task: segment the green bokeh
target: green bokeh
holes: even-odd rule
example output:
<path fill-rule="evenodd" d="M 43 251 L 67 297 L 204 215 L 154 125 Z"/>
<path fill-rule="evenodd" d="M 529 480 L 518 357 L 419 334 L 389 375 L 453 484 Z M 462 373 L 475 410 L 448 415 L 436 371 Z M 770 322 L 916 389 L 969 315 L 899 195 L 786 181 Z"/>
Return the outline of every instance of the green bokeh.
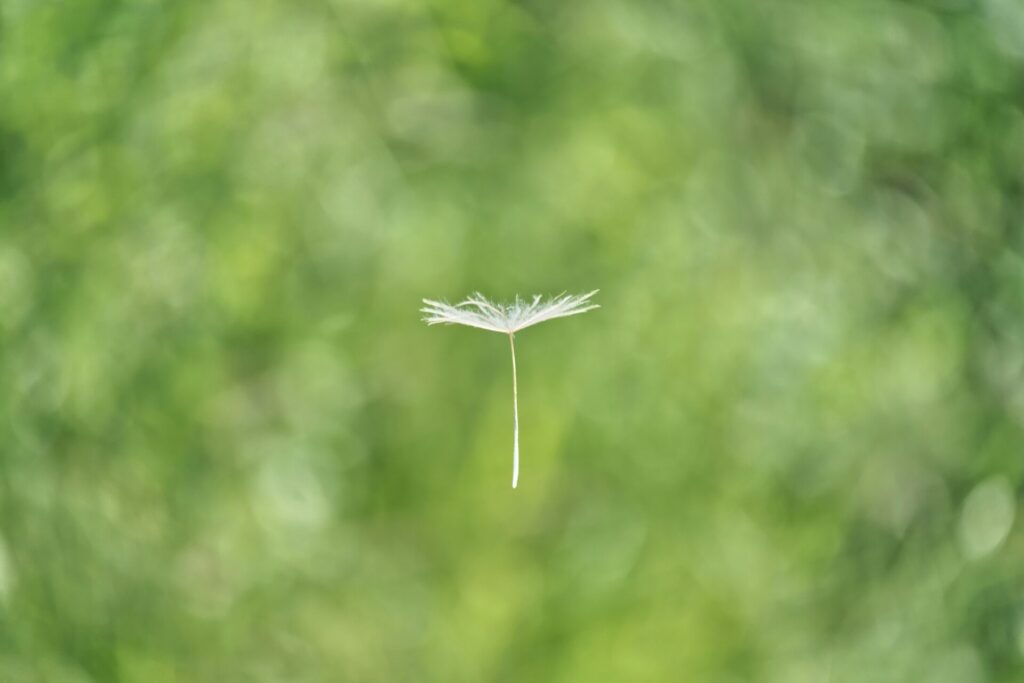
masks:
<path fill-rule="evenodd" d="M 1016 514 L 1024 469 L 1024 10 L 1017 0 L 776 0 L 536 2 L 369 0 L 0 0 L 0 682 L 530 682 L 1003 683 L 1024 680 L 1024 534 Z M 519 490 L 511 490 L 511 374 L 506 340 L 474 329 L 428 327 L 419 320 L 420 299 L 587 291 L 596 287 L 601 310 L 529 329 L 517 337 L 522 460 Z"/>

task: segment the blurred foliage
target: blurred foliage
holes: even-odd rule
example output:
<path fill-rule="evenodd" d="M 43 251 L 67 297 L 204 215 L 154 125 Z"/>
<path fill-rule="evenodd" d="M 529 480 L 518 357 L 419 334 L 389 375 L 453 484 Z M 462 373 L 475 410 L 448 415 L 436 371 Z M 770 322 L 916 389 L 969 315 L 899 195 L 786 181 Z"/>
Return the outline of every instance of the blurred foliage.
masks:
<path fill-rule="evenodd" d="M 256 0 L 0 0 L 0 680 L 7 682 L 390 681 L 1012 682 L 1024 679 L 1024 530 L 1015 521 L 1024 469 L 1024 7 L 1018 0 L 652 1 Z M 519 490 L 511 491 L 511 375 L 506 342 L 494 335 L 421 324 L 420 298 L 455 298 L 476 289 L 496 298 L 597 288 L 602 310 L 523 332 L 519 345 L 523 469 Z"/>

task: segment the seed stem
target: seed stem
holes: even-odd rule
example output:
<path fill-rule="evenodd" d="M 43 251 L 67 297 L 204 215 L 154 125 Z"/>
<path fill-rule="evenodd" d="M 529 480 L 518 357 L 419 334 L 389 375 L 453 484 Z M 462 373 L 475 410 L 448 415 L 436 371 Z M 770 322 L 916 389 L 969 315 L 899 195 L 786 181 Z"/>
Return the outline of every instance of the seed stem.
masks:
<path fill-rule="evenodd" d="M 513 397 L 514 419 L 514 440 L 513 463 L 512 488 L 517 488 L 518 477 L 519 473 L 519 439 L 518 416 L 517 381 L 516 360 L 515 356 L 514 333 L 510 332 L 509 335 L 512 363 L 513 379 Z"/>

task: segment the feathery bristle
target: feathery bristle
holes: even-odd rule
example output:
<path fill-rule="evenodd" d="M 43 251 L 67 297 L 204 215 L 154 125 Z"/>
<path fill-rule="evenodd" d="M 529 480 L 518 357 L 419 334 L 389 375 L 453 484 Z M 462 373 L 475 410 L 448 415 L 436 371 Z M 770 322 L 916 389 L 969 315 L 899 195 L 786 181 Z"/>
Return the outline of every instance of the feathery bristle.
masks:
<path fill-rule="evenodd" d="M 535 295 L 528 304 L 517 297 L 514 302 L 507 304 L 492 302 L 479 293 L 475 293 L 460 303 L 453 305 L 446 302 L 424 299 L 425 307 L 420 310 L 427 315 L 423 320 L 429 324 L 458 324 L 503 333 L 513 333 L 548 320 L 580 314 L 600 306 L 588 302 L 598 289 L 579 295 L 562 294 L 545 301 L 540 295 Z"/>

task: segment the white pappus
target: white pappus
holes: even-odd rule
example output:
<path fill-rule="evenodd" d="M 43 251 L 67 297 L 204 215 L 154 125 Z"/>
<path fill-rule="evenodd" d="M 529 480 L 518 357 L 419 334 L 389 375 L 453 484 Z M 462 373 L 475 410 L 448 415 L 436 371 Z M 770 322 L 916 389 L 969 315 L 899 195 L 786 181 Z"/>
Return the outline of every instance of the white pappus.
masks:
<path fill-rule="evenodd" d="M 519 471 L 518 404 L 517 379 L 514 338 L 516 332 L 548 320 L 580 314 L 600 307 L 596 304 L 590 303 L 590 299 L 599 289 L 580 295 L 563 294 L 544 300 L 541 295 L 535 295 L 528 304 L 517 297 L 513 303 L 505 304 L 491 302 L 479 293 L 475 293 L 462 302 L 453 305 L 442 301 L 423 299 L 425 307 L 419 310 L 427 315 L 422 319 L 429 325 L 440 324 L 455 324 L 468 326 L 508 335 L 512 357 L 514 438 L 512 487 L 517 488 Z"/>

